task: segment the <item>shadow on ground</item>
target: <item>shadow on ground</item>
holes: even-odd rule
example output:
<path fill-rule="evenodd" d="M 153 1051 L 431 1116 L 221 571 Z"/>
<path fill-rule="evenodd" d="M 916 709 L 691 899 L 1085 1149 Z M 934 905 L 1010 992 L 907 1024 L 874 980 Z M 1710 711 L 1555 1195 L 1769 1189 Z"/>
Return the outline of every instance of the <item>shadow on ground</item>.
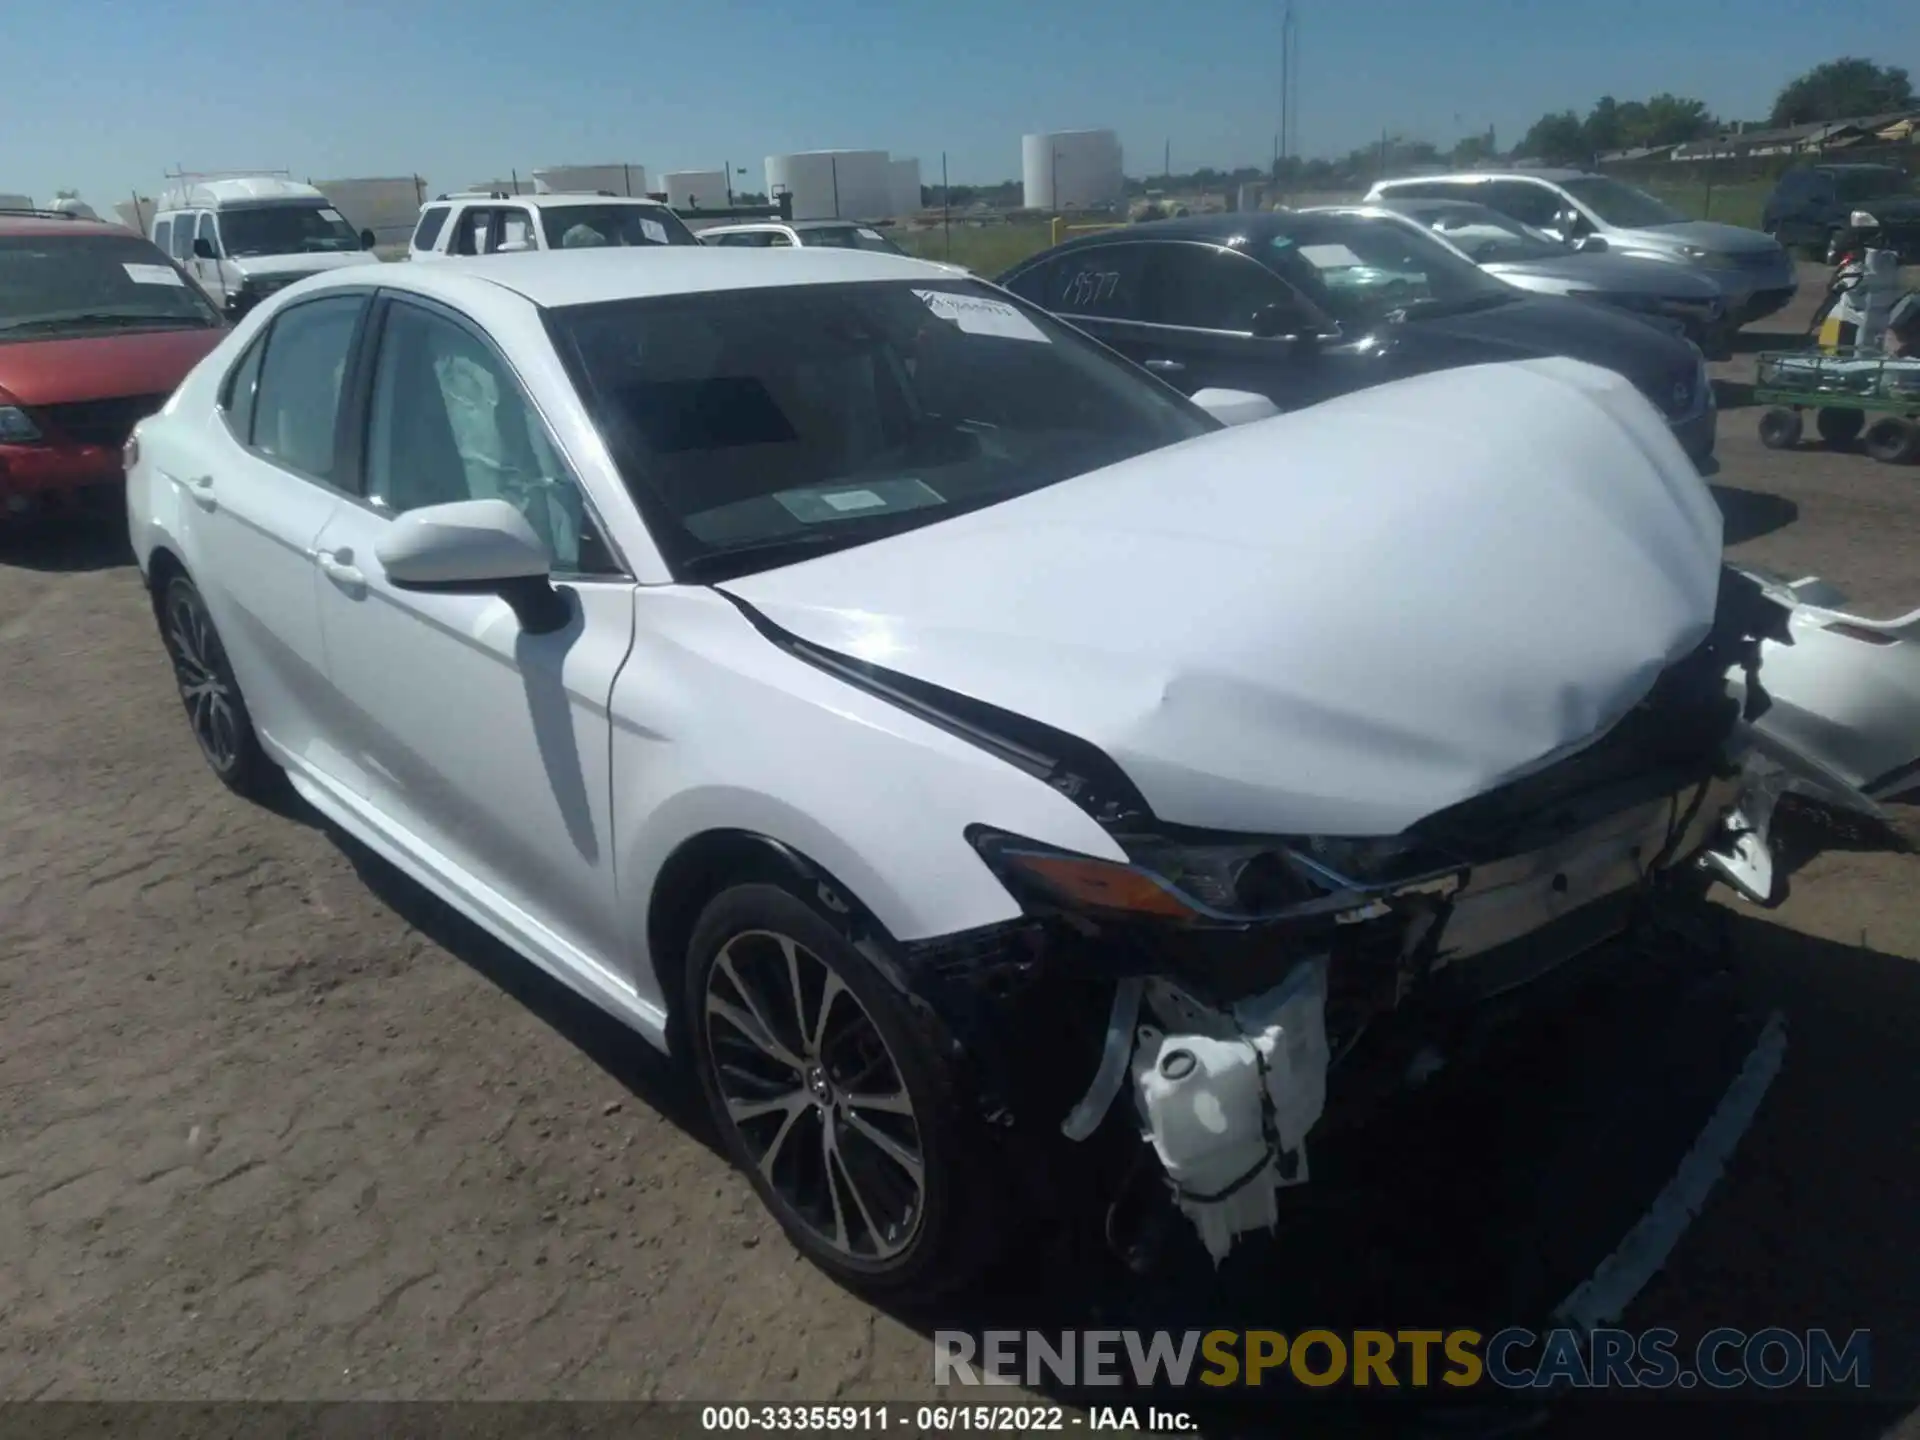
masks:
<path fill-rule="evenodd" d="M 1250 1238 L 1215 1272 L 1182 1221 L 1159 1268 L 1136 1275 L 1110 1254 L 1095 1210 L 1024 1244 L 961 1301 L 884 1307 L 919 1332 L 1269 1329 L 1538 1328 L 1634 1224 L 1672 1175 L 1775 1009 L 1787 1017 L 1789 1057 L 1725 1178 L 1677 1252 L 1692 1289 L 1655 1279 L 1622 1321 L 1630 1328 L 1672 1326 L 1685 1348 L 1714 1326 L 1874 1332 L 1874 1390 L 1807 1407 L 1803 1390 L 1767 1403 L 1623 1394 L 1543 1399 L 1523 1391 L 1357 1398 L 1350 1389 L 1306 1390 L 1285 1378 L 1258 1391 L 1035 1386 L 1054 1400 L 1080 1407 L 1136 1405 L 1188 1412 L 1206 1436 L 1274 1435 L 1276 1426 L 1318 1436 L 1541 1435 L 1594 1437 L 1670 1423 L 1691 1433 L 1877 1440 L 1920 1398 L 1920 1248 L 1911 1244 L 1912 1203 L 1920 1177 L 1920 965 L 1864 948 L 1807 938 L 1751 913 L 1703 905 L 1687 913 L 1695 939 L 1609 947 L 1596 979 L 1514 1032 L 1471 1073 L 1442 1077 L 1349 1143 L 1314 1153 L 1314 1181 L 1293 1193 L 1279 1234 Z M 351 840 L 335 837 L 371 889 L 398 914 L 552 1025 L 632 1093 L 717 1151 L 697 1090 L 641 1041 Z M 1849 842 L 1818 830 L 1801 847 Z M 1016 1398 L 982 1390 L 959 1399 Z"/>
<path fill-rule="evenodd" d="M 124 516 L 75 515 L 21 518 L 0 516 L 0 565 L 47 572 L 74 573 L 121 568 L 135 563 Z"/>
<path fill-rule="evenodd" d="M 1799 518 L 1799 507 L 1793 500 L 1768 492 L 1716 484 L 1709 487 L 1723 514 L 1725 545 L 1737 545 L 1783 529 Z"/>

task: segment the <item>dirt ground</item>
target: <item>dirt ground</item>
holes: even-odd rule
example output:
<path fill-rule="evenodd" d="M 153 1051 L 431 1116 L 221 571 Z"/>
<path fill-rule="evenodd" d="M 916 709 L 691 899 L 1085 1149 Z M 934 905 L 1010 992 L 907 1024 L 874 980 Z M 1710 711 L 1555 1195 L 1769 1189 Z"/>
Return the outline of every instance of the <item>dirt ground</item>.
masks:
<path fill-rule="evenodd" d="M 930 1392 L 929 1317 L 886 1314 L 839 1290 L 804 1263 L 708 1144 L 677 1080 L 641 1047 L 381 865 L 307 819 L 246 807 L 219 788 L 192 747 L 130 558 L 100 531 L 13 531 L 0 543 L 0 1398 L 916 1398 Z M 1785 1012 L 1791 1035 L 1785 1068 L 1707 1209 L 1628 1317 L 1628 1324 L 1872 1327 L 1877 1389 L 1920 1398 L 1920 1247 L 1914 1237 L 1920 1158 L 1920 859 L 1812 835 L 1781 909 L 1732 911 L 1733 983 L 1745 1013 Z M 1719 488 L 1736 554 L 1836 580 L 1881 614 L 1920 606 L 1920 473 L 1819 451 L 1773 454 L 1757 445 L 1751 409 L 1723 414 Z M 1641 1053 L 1687 1050 L 1687 1033 L 1626 1017 Z M 1891 1416 L 1842 1408 L 1848 1419 L 1793 1433 L 1874 1434 Z M 1751 361 L 1719 367 L 1732 403 Z M 1006 1289 L 1001 1313 L 1017 1314 L 1031 1277 Z"/>

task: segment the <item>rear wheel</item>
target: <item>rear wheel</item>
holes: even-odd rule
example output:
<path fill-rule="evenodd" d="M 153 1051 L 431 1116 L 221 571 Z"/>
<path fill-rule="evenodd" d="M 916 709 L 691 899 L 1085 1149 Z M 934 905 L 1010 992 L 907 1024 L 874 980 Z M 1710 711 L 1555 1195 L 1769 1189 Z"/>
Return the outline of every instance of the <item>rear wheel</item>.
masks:
<path fill-rule="evenodd" d="M 1864 431 L 1866 418 L 1864 412 L 1853 409 L 1829 407 L 1820 409 L 1816 416 L 1816 428 L 1823 442 L 1834 448 L 1844 448 L 1853 444 Z"/>
<path fill-rule="evenodd" d="M 1767 410 L 1761 417 L 1759 423 L 1759 437 L 1763 445 L 1771 449 L 1790 449 L 1798 444 L 1804 431 L 1800 413 L 1790 409 L 1777 407 Z"/>
<path fill-rule="evenodd" d="M 1869 455 L 1877 461 L 1890 464 L 1909 464 L 1920 463 L 1920 427 L 1910 420 L 1895 416 L 1888 416 L 1877 421 L 1865 430 L 1864 447 Z"/>
<path fill-rule="evenodd" d="M 178 690 L 197 744 L 213 772 L 234 792 L 251 799 L 266 799 L 280 774 L 262 748 L 214 623 L 197 589 L 186 576 L 176 574 L 164 584 L 156 609 L 162 637 L 174 668 Z"/>
<path fill-rule="evenodd" d="M 958 1080 L 906 1005 L 837 924 L 783 888 L 759 883 L 732 887 L 710 902 L 696 926 L 687 956 L 686 1027 L 703 1091 L 731 1157 L 798 1248 L 840 1282 L 872 1291 L 939 1293 L 970 1279 L 997 1233 L 991 1191 L 968 1152 L 978 1144 Z"/>

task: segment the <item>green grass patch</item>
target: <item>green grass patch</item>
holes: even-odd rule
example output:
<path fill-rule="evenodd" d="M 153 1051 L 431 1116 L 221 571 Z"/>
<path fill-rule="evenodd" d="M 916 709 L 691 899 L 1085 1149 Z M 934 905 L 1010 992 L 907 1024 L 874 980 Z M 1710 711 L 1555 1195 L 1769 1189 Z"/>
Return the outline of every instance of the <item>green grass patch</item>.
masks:
<path fill-rule="evenodd" d="M 1051 244 L 1048 223 L 1028 221 L 1010 223 L 968 224 L 956 220 L 949 229 L 940 227 L 923 230 L 896 229 L 892 235 L 904 250 L 920 258 L 960 264 L 989 280 Z"/>
<path fill-rule="evenodd" d="M 1773 187 L 1771 181 L 1752 181 L 1713 185 L 1698 181 L 1677 183 L 1656 180 L 1642 183 L 1640 188 L 1674 206 L 1693 218 L 1759 229 L 1764 204 Z"/>

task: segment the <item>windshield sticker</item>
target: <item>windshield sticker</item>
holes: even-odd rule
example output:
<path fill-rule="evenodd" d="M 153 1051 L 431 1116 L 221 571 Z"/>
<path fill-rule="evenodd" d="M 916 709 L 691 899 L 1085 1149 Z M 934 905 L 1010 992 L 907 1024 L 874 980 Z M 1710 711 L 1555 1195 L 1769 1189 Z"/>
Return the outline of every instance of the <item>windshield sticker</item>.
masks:
<path fill-rule="evenodd" d="M 917 289 L 913 292 L 936 316 L 954 323 L 964 332 L 984 336 L 1050 343 L 1044 333 L 1014 306 L 994 299 Z"/>
<path fill-rule="evenodd" d="M 827 505 L 840 512 L 850 512 L 876 508 L 884 508 L 887 502 L 885 498 L 871 490 L 857 490 L 836 493 L 824 492 L 819 496 Z"/>
<path fill-rule="evenodd" d="M 1358 267 L 1363 263 L 1357 254 L 1342 243 L 1302 245 L 1297 252 L 1318 269 L 1333 269 Z"/>
<path fill-rule="evenodd" d="M 184 278 L 170 266 L 145 263 L 123 263 L 122 267 L 131 281 L 136 284 L 184 287 Z"/>
<path fill-rule="evenodd" d="M 657 219 L 642 217 L 639 223 L 642 232 L 650 242 L 659 245 L 664 245 L 668 243 L 668 233 L 665 226 Z"/>
<path fill-rule="evenodd" d="M 323 207 L 318 211 L 321 218 L 330 222 L 345 223 L 345 219 L 341 212 L 329 207 Z"/>
<path fill-rule="evenodd" d="M 877 230 L 865 227 L 858 227 L 855 232 L 862 238 L 870 240 L 880 240 L 884 238 Z"/>
<path fill-rule="evenodd" d="M 908 477 L 873 482 L 865 485 L 822 486 L 776 492 L 773 499 L 796 520 L 809 525 L 889 512 L 908 511 L 946 503 L 945 497 L 917 478 Z"/>

